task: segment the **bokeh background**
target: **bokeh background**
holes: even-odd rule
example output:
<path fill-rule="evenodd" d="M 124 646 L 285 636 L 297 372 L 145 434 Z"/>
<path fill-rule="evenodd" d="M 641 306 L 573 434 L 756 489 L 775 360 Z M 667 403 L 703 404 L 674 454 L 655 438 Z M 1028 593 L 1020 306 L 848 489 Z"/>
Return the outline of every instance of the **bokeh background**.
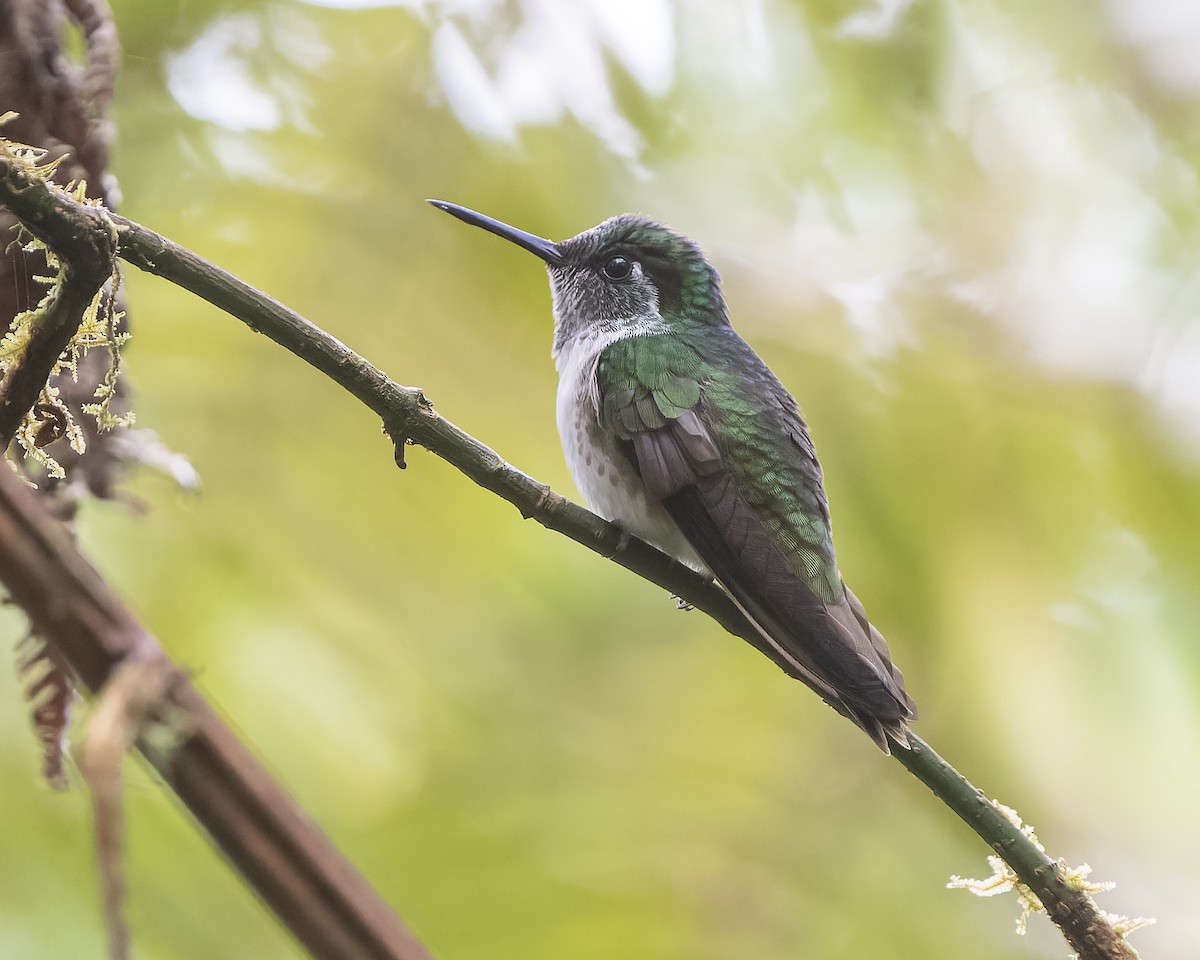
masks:
<path fill-rule="evenodd" d="M 1053 852 L 1120 884 L 1100 905 L 1160 920 L 1132 940 L 1149 959 L 1193 958 L 1200 936 L 1196 795 L 1200 792 L 1200 281 L 1200 11 L 1185 0 L 1031 3 L 876 0 L 443 0 L 113 0 L 126 56 L 115 103 L 123 210 L 291 304 L 404 383 L 423 387 L 441 412 L 559 491 L 574 494 L 555 436 L 548 289 L 534 258 L 428 208 L 427 195 L 456 201 L 558 239 L 626 209 L 653 215 L 698 239 L 722 272 L 735 323 L 801 400 L 825 467 L 843 572 L 884 632 L 923 712 L 918 731 L 987 791 L 1019 809 Z M 1069 950 L 1043 917 L 1015 936 L 1016 902 L 943 889 L 950 874 L 987 875 L 984 845 L 860 733 L 749 648 L 620 569 L 537 527 L 418 448 L 401 474 L 375 419 L 338 389 L 243 325 L 160 281 L 127 271 L 134 336 L 126 353 L 139 423 L 191 460 L 204 482 L 197 496 L 144 472 L 127 489 L 146 509 L 93 503 L 81 522 L 84 546 L 146 623 L 438 956 L 450 960 L 561 958 L 1061 958 Z M 85 791 L 56 795 L 43 786 L 15 680 L 0 672 L 0 956 L 17 960 L 101 957 L 103 937 Z M 300 951 L 226 868 L 139 763 L 128 763 L 130 913 L 139 957 L 298 958 Z M 15 641 L 22 618 L 5 610 L 0 629 Z"/>

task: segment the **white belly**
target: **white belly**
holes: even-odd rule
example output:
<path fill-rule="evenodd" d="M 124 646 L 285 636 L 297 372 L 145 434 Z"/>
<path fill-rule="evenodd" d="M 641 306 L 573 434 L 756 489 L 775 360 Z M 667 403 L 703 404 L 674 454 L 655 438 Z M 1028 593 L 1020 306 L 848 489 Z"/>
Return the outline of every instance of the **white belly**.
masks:
<path fill-rule="evenodd" d="M 593 340 L 592 349 L 564 351 L 558 356 L 560 377 L 557 398 L 557 423 L 566 459 L 576 485 L 594 512 L 699 571 L 708 574 L 706 568 L 660 503 L 650 499 L 632 464 L 598 423 L 594 384 L 596 359 L 605 344 L 596 347 Z M 589 385 L 581 390 L 580 383 Z"/>

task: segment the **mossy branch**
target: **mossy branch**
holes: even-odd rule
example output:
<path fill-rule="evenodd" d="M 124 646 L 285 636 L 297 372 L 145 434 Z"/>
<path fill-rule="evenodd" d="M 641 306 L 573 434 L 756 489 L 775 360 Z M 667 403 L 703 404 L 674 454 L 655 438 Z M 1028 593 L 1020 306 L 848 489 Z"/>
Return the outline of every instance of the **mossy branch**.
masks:
<path fill-rule="evenodd" d="M 396 446 L 396 462 L 403 468 L 405 443 L 417 443 L 448 462 L 479 485 L 513 504 L 522 514 L 631 570 L 708 614 L 724 628 L 768 653 L 757 634 L 720 588 L 668 556 L 564 498 L 503 460 L 497 453 L 437 413 L 420 390 L 398 384 L 360 356 L 292 310 L 175 243 L 131 221 L 113 215 L 121 258 L 192 292 L 262 333 L 335 381 L 378 415 Z M 1043 905 L 1081 960 L 1130 960 L 1138 956 L 1091 899 L 1087 885 L 1078 882 L 1061 861 L 1052 860 L 1020 824 L 1010 819 L 920 738 L 910 734 L 911 749 L 893 747 L 893 757 L 920 780 L 997 853 Z"/>
<path fill-rule="evenodd" d="M 28 231 L 48 246 L 61 265 L 58 279 L 48 298 L 36 309 L 18 357 L 7 365 L 0 383 L 0 448 L 5 448 L 13 440 L 30 410 L 37 404 L 63 352 L 114 272 L 116 244 L 112 225 L 101 208 L 71 200 L 61 189 L 50 187 L 44 178 L 54 165 L 40 168 L 24 152 L 29 149 L 14 151 L 9 141 L 3 141 L 4 152 L 0 157 L 0 202 L 11 209 Z M 12 238 L 3 238 L 0 247 L 6 247 Z"/>

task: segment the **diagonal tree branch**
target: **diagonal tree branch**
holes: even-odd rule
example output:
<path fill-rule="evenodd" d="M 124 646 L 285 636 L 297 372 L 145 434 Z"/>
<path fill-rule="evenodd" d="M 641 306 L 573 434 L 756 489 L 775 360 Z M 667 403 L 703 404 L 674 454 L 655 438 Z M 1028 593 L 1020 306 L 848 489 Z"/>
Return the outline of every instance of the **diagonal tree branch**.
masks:
<path fill-rule="evenodd" d="M 165 684 L 171 692 L 151 712 L 157 719 L 139 735 L 137 745 L 261 897 L 313 955 L 324 960 L 429 960 L 429 955 L 382 900 L 225 725 L 181 672 L 172 667 L 159 644 L 118 600 L 59 523 L 9 469 L 0 466 L 0 582 L 94 693 L 103 692 L 122 667 L 149 666 L 174 673 Z"/>
<path fill-rule="evenodd" d="M 446 460 L 479 485 L 512 503 L 522 514 L 612 560 L 703 610 L 730 632 L 758 645 L 755 632 L 720 588 L 659 551 L 564 498 L 504 461 L 498 454 L 435 412 L 420 390 L 399 385 L 353 351 L 290 309 L 167 239 L 131 221 L 113 215 L 121 257 L 192 292 L 265 335 L 334 380 L 376 413 L 396 445 L 397 464 L 404 467 L 403 444 L 417 443 Z M 1036 895 L 1082 960 L 1131 960 L 1138 955 L 1100 911 L 1082 885 L 1069 877 L 1064 866 L 1050 857 L 976 788 L 918 737 L 910 736 L 911 749 L 893 748 L 893 756 L 922 782 L 1009 864 L 1017 877 Z M 63 208 L 62 216 L 69 221 L 70 211 Z"/>

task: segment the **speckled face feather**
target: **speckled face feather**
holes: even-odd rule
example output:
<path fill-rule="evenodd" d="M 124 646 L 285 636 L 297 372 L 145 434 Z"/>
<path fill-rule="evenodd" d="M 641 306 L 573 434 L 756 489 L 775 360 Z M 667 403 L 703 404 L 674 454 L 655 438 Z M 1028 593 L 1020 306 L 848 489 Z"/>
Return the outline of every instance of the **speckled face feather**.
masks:
<path fill-rule="evenodd" d="M 561 349 L 564 343 L 591 330 L 615 332 L 625 329 L 631 333 L 646 320 L 728 324 L 718 274 L 694 242 L 656 221 L 625 213 L 558 244 L 562 263 L 548 265 L 555 307 L 555 352 Z M 628 282 L 612 283 L 603 276 L 603 265 L 615 257 L 625 257 L 635 266 Z"/>

